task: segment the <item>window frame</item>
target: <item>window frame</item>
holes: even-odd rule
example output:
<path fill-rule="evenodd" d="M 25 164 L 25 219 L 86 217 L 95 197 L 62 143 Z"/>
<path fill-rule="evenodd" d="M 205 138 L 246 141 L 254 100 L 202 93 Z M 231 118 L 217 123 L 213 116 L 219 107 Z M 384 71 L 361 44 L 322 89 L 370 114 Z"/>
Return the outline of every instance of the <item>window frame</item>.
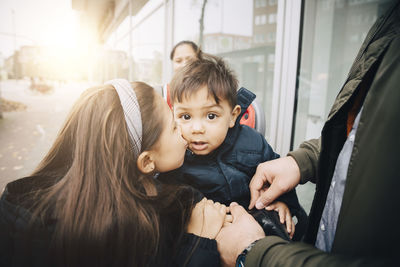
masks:
<path fill-rule="evenodd" d="M 292 149 L 291 145 L 295 107 L 296 103 L 295 99 L 297 88 L 297 78 L 299 67 L 301 35 L 301 21 L 303 10 L 303 1 L 278 0 L 276 41 L 275 60 L 273 90 L 272 111 L 271 124 L 268 130 L 270 138 L 269 142 L 276 151 L 281 154 L 285 154 Z"/>

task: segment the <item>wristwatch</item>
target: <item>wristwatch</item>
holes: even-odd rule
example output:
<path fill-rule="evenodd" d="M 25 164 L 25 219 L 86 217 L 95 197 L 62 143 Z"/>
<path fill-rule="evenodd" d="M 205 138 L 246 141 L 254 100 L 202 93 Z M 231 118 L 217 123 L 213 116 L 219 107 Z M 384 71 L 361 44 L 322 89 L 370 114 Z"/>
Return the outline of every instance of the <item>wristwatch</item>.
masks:
<path fill-rule="evenodd" d="M 246 265 L 244 265 L 246 257 L 246 256 L 248 253 L 260 239 L 256 240 L 246 247 L 237 258 L 235 267 L 243 267 Z"/>

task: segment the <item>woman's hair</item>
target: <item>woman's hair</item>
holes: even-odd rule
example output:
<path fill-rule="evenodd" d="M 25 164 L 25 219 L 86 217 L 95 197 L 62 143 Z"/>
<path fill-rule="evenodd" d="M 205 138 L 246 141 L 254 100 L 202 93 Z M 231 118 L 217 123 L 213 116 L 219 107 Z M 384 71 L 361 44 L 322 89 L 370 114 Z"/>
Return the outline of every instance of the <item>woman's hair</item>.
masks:
<path fill-rule="evenodd" d="M 220 99 L 227 100 L 232 108 L 236 105 L 237 101 L 236 96 L 237 95 L 238 81 L 235 74 L 227 65 L 222 58 L 208 54 L 203 53 L 202 59 L 196 60 L 189 63 L 176 72 L 170 84 L 171 92 L 170 98 L 172 102 L 176 101 L 181 102 L 183 98 L 189 97 L 204 86 L 207 86 L 209 96 L 212 96 L 218 105 Z"/>
<path fill-rule="evenodd" d="M 194 42 L 186 40 L 184 40 L 179 42 L 172 48 L 170 55 L 170 60 L 173 60 L 175 52 L 175 51 L 179 46 L 183 45 L 187 45 L 191 46 L 196 55 L 197 59 L 201 59 L 202 57 L 202 51 Z"/>
<path fill-rule="evenodd" d="M 85 265 L 92 266 L 144 266 L 157 264 L 166 257 L 171 257 L 171 247 L 165 242 L 169 235 L 165 233 L 168 218 L 173 216 L 173 222 L 167 227 L 174 237 L 179 239 L 182 234 L 193 204 L 193 192 L 186 188 L 169 188 L 163 186 L 162 191 L 155 183 L 154 176 L 141 174 L 136 163 L 138 156 L 132 148 L 120 100 L 114 88 L 110 84 L 86 90 L 75 104 L 53 146 L 32 175 L 41 186 L 30 195 L 31 207 L 34 217 L 47 226 L 49 222 L 56 221 L 52 245 L 52 263 L 56 265 L 69 266 Z M 150 150 L 159 138 L 164 126 L 161 114 L 161 108 L 155 103 L 155 92 L 149 85 L 137 82 L 132 84 L 138 99 L 142 118 L 143 130 L 141 151 Z M 179 201 L 186 197 L 186 202 Z"/>

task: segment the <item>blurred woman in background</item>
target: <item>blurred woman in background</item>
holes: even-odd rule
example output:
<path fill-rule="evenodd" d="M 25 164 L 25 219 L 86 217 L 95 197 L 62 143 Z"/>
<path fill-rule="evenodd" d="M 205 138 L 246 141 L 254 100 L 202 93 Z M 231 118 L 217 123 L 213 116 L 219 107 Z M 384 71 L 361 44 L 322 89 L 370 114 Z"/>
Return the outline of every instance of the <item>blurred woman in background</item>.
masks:
<path fill-rule="evenodd" d="M 181 41 L 175 45 L 171 52 L 170 57 L 171 61 L 172 61 L 174 73 L 178 69 L 187 64 L 188 61 L 197 59 L 201 59 L 202 55 L 202 51 L 201 50 L 194 42 L 185 40 Z"/>
<path fill-rule="evenodd" d="M 184 40 L 177 43 L 173 48 L 170 53 L 170 57 L 172 64 L 174 73 L 179 69 L 185 65 L 192 60 L 202 59 L 202 52 L 198 45 L 191 41 Z M 171 102 L 169 98 L 169 84 L 164 84 L 162 90 L 162 94 L 164 98 L 167 102 L 171 108 Z"/>

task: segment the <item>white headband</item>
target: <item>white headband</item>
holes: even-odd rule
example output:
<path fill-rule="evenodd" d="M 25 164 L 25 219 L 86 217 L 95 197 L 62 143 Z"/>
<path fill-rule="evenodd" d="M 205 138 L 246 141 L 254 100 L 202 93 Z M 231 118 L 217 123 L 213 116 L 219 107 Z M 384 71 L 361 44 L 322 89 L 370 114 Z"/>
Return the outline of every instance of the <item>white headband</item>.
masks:
<path fill-rule="evenodd" d="M 142 124 L 140 108 L 136 95 L 131 85 L 127 80 L 123 79 L 114 79 L 105 83 L 112 85 L 116 90 L 118 94 L 124 113 L 126 123 L 134 151 L 138 156 L 141 150 L 142 136 Z"/>

